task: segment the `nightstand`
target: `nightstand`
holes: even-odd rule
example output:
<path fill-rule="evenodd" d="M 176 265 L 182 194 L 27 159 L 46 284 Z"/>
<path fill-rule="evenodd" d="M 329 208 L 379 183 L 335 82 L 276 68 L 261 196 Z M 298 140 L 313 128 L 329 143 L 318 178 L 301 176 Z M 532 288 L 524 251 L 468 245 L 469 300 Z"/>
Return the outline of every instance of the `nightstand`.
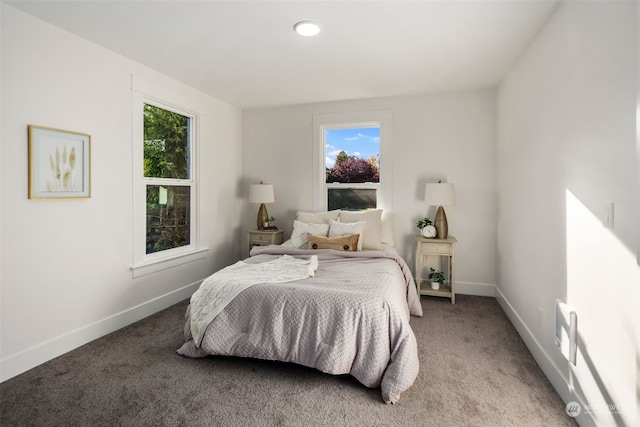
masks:
<path fill-rule="evenodd" d="M 273 231 L 261 230 L 254 229 L 248 231 L 248 247 L 249 253 L 254 246 L 278 245 L 283 242 L 283 230 L 277 230 Z"/>
<path fill-rule="evenodd" d="M 455 254 L 454 247 L 457 240 L 451 236 L 445 239 L 437 239 L 439 238 L 430 239 L 418 236 L 416 246 L 416 284 L 419 295 L 425 295 L 447 297 L 451 299 L 452 304 L 455 303 Z M 436 256 L 448 258 L 448 268 L 444 271 L 449 283 L 443 283 L 438 290 L 431 289 L 429 281 L 422 278 L 423 269 L 427 266 L 427 258 L 430 256 Z"/>

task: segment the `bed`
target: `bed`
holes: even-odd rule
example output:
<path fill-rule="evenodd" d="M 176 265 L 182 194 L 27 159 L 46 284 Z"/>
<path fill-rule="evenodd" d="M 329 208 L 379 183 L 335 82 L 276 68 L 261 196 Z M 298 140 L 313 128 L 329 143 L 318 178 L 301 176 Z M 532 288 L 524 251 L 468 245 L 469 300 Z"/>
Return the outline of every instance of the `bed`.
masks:
<path fill-rule="evenodd" d="M 334 375 L 350 374 L 366 387 L 380 388 L 383 402 L 396 403 L 401 394 L 413 384 L 419 369 L 416 340 L 409 323 L 411 315 L 422 316 L 422 311 L 410 268 L 391 246 L 381 243 L 383 237 L 377 236 L 374 241 L 366 239 L 367 221 L 354 221 L 362 230 L 357 239 L 363 246 L 358 250 L 327 249 L 323 247 L 312 249 L 311 240 L 316 241 L 316 236 L 301 224 L 322 224 L 295 220 L 298 224 L 289 240 L 281 245 L 253 247 L 250 257 L 216 273 L 204 281 L 192 299 L 186 314 L 185 341 L 177 353 L 194 358 L 216 355 L 245 357 L 296 363 Z M 242 289 L 220 291 L 220 284 L 233 275 L 248 279 Z M 222 308 L 212 308 L 210 301 L 226 300 Z M 341 233 L 352 233 L 351 226 L 345 226 Z M 380 222 L 372 221 L 374 227 L 382 232 Z M 306 218 L 298 212 L 298 218 L 318 221 L 316 217 Z M 295 240 L 297 235 L 303 236 L 304 242 Z M 321 227 L 318 233 L 323 234 L 328 227 Z M 272 278 L 285 274 L 282 280 Z"/>

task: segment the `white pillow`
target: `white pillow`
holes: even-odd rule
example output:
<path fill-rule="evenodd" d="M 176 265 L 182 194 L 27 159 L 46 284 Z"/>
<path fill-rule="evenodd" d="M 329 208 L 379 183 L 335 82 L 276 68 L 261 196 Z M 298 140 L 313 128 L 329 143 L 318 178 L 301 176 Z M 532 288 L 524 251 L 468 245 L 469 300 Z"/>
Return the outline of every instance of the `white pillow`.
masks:
<path fill-rule="evenodd" d="M 395 244 L 393 214 L 389 212 L 383 211 L 381 218 L 381 231 L 380 240 L 381 244 L 385 244 L 390 246 L 395 247 Z"/>
<path fill-rule="evenodd" d="M 359 238 L 357 247 L 357 251 L 362 251 L 362 244 L 364 232 L 365 223 L 364 221 L 352 223 L 343 223 L 333 220 L 329 220 L 329 232 L 328 237 L 335 237 L 355 234 L 359 234 Z"/>
<path fill-rule="evenodd" d="M 285 247 L 295 248 L 293 247 L 295 247 L 291 239 L 289 239 L 285 241 L 279 246 Z"/>
<path fill-rule="evenodd" d="M 297 211 L 297 220 L 302 222 L 309 223 L 317 223 L 315 224 L 323 223 L 328 224 L 329 220 L 338 220 L 340 210 L 332 210 L 334 211 L 322 212 L 305 212 Z"/>
<path fill-rule="evenodd" d="M 362 248 L 366 250 L 382 250 L 382 247 L 380 239 L 381 229 L 381 218 L 382 212 L 381 208 L 376 210 L 348 211 L 340 211 L 340 222 L 351 223 L 366 221 L 363 238 L 364 239 Z"/>
<path fill-rule="evenodd" d="M 307 233 L 327 237 L 328 232 L 329 228 L 329 224 L 309 223 L 294 220 L 294 227 L 290 239 L 294 246 L 298 248 L 306 249 L 308 240 L 307 237 Z"/>

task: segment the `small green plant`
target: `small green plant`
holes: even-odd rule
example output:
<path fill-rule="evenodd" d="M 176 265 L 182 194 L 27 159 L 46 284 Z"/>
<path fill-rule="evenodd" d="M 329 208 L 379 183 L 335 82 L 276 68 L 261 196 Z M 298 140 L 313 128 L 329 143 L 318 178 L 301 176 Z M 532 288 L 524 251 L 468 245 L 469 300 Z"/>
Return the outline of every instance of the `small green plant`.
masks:
<path fill-rule="evenodd" d="M 430 218 L 426 217 L 423 218 L 417 221 L 417 225 L 416 223 L 417 228 L 422 229 L 427 226 L 433 224 L 433 222 Z"/>
<path fill-rule="evenodd" d="M 440 283 L 444 282 L 445 278 L 444 273 L 436 269 L 432 268 L 430 268 L 430 272 L 428 275 L 428 279 L 433 282 L 440 282 Z"/>

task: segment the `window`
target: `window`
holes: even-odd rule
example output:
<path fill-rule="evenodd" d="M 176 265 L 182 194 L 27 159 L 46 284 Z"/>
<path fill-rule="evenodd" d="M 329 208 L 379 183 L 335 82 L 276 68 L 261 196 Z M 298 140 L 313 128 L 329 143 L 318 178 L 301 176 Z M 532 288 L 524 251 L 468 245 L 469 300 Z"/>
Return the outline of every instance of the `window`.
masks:
<path fill-rule="evenodd" d="M 314 141 L 314 166 L 313 208 L 318 211 L 335 209 L 352 210 L 381 208 L 392 211 L 391 184 L 392 171 L 391 146 L 391 113 L 387 111 L 364 112 L 313 115 Z"/>
<path fill-rule="evenodd" d="M 191 241 L 191 195 L 194 182 L 191 179 L 190 155 L 192 146 L 191 137 L 191 117 L 186 116 L 154 105 L 144 104 L 143 109 L 144 131 L 144 178 L 146 189 L 146 254 L 149 254 L 189 245 Z"/>
<path fill-rule="evenodd" d="M 366 127 L 348 127 L 344 128 L 324 127 L 325 164 L 327 203 L 328 210 L 341 209 L 355 210 L 376 208 L 380 177 L 380 126 L 368 126 Z"/>
<path fill-rule="evenodd" d="M 198 115 L 193 112 L 198 105 L 189 105 L 189 98 L 177 96 L 166 89 L 134 77 L 133 82 L 133 224 L 133 275 L 136 277 L 206 257 L 206 248 L 198 248 L 197 158 Z M 183 103 L 187 108 L 175 106 Z"/>

